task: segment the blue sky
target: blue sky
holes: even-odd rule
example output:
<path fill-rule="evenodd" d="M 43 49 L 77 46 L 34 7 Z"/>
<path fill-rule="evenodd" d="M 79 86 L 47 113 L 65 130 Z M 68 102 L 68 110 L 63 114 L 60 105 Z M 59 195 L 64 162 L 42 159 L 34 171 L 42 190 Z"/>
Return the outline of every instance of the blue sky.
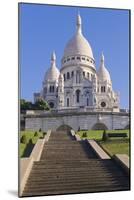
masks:
<path fill-rule="evenodd" d="M 75 32 L 76 28 L 76 18 L 78 10 L 82 18 L 83 27 L 83 33 L 86 38 L 89 42 L 92 48 L 95 60 L 96 60 L 96 69 L 98 69 L 100 61 L 101 52 L 103 51 L 105 58 L 105 65 L 111 74 L 111 78 L 113 83 L 113 89 L 120 92 L 120 102 L 121 108 L 128 108 L 129 102 L 129 12 L 125 10 L 99 9 L 93 8 L 67 7 L 63 6 L 54 6 L 34 4 L 20 4 L 19 21 L 19 61 L 20 65 L 21 97 L 28 100 L 33 101 L 33 93 L 41 90 L 42 86 L 42 82 L 46 71 L 50 66 L 50 57 L 53 50 L 55 50 L 57 58 L 57 65 L 60 70 L 61 64 L 61 58 L 62 58 L 65 46 L 70 38 L 72 37 Z"/>

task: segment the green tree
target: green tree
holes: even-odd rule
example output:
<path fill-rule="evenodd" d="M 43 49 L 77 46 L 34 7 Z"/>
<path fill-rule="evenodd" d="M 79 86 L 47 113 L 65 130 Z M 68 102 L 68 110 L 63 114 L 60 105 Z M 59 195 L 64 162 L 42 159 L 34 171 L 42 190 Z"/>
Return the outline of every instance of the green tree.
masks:
<path fill-rule="evenodd" d="M 45 101 L 43 99 L 39 99 L 37 102 L 33 103 L 29 101 L 27 101 L 23 99 L 22 100 L 21 98 L 20 103 L 21 112 L 28 110 L 50 110 L 49 104 Z"/>
<path fill-rule="evenodd" d="M 33 106 L 32 102 L 24 100 L 25 99 L 21 99 L 20 101 L 20 105 L 21 111 L 31 110 L 33 107 Z"/>
<path fill-rule="evenodd" d="M 42 99 L 39 99 L 35 104 L 35 108 L 41 110 L 49 110 L 50 108 L 47 102 Z"/>

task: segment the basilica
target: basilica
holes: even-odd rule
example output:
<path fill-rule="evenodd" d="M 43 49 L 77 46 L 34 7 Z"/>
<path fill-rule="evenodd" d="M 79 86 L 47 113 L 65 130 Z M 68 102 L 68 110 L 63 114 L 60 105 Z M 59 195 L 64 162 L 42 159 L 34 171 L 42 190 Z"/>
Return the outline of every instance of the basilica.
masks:
<path fill-rule="evenodd" d="M 42 83 L 42 90 L 38 93 L 34 93 L 34 99 L 35 103 L 38 99 L 42 98 L 49 103 L 50 107 L 55 110 L 62 110 L 68 109 L 72 110 L 78 109 L 93 110 L 108 111 L 112 111 L 119 112 L 119 95 L 113 91 L 111 78 L 110 74 L 105 65 L 105 61 L 103 53 L 101 54 L 100 61 L 100 65 L 97 71 L 96 67 L 92 49 L 91 46 L 87 40 L 84 36 L 82 30 L 82 22 L 81 17 L 78 13 L 76 23 L 76 31 L 74 35 L 68 42 L 65 47 L 62 59 L 61 60 L 61 66 L 59 71 L 56 65 L 56 56 L 55 52 L 52 53 L 50 61 L 50 67 L 45 74 L 44 79 Z"/>

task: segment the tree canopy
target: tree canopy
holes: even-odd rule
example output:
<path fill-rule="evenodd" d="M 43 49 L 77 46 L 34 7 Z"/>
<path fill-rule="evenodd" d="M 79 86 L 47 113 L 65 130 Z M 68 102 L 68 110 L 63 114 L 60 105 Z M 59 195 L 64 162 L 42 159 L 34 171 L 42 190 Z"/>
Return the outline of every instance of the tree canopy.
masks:
<path fill-rule="evenodd" d="M 33 103 L 29 101 L 27 101 L 23 99 L 21 99 L 20 102 L 20 107 L 21 111 L 32 110 L 50 110 L 49 104 L 45 101 L 42 99 L 40 99 L 34 103 Z"/>

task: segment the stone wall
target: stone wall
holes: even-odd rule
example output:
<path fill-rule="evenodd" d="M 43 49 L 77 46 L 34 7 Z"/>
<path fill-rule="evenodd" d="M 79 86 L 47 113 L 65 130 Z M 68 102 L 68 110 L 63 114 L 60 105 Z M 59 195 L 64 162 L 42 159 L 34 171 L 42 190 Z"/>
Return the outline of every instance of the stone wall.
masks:
<path fill-rule="evenodd" d="M 106 128 L 110 130 L 115 129 L 124 129 L 129 123 L 129 114 L 127 113 L 97 113 L 93 112 L 91 113 L 73 113 L 67 114 L 67 113 L 48 115 L 38 115 L 26 116 L 26 130 L 39 130 L 40 128 L 44 131 L 48 131 L 49 129 L 54 130 L 55 130 L 61 126 L 62 125 L 67 125 L 69 126 L 76 131 L 77 131 L 80 126 L 80 129 L 87 129 L 89 130 L 94 128 L 98 123 L 106 126 Z"/>

